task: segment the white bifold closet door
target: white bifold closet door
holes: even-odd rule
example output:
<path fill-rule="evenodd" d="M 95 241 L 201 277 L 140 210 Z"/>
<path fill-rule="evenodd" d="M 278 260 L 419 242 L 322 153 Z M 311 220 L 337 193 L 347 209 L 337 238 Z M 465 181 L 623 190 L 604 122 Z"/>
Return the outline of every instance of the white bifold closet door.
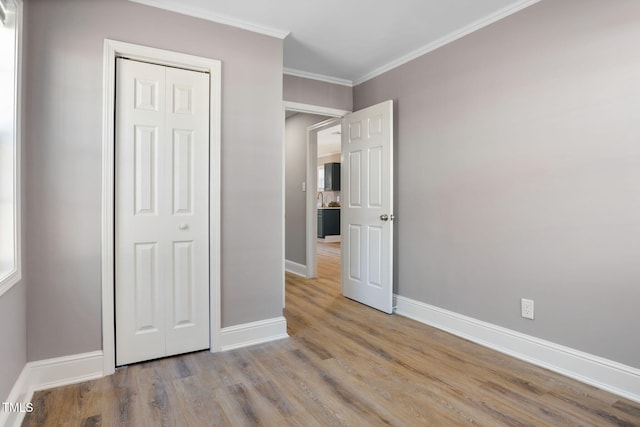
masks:
<path fill-rule="evenodd" d="M 116 156 L 115 235 L 116 283 L 115 288 L 116 364 L 120 365 L 209 348 L 209 196 L 209 74 L 118 58 L 117 63 L 116 100 Z"/>

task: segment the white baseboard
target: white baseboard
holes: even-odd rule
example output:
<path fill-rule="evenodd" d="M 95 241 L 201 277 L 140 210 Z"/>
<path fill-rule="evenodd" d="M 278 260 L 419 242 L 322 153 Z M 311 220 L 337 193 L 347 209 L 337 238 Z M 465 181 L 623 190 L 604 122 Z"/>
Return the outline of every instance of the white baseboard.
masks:
<path fill-rule="evenodd" d="M 243 324 L 222 329 L 221 334 L 221 350 L 225 351 L 281 339 L 288 337 L 286 320 L 283 316 L 277 318 Z"/>
<path fill-rule="evenodd" d="M 11 391 L 6 401 L 10 403 L 20 403 L 25 404 L 31 401 L 33 391 L 29 389 L 29 381 L 28 377 L 29 369 L 28 370 L 28 363 L 22 370 Z M 3 408 L 0 408 L 0 426 L 7 427 L 20 426 L 26 413 L 16 412 L 5 412 Z"/>
<path fill-rule="evenodd" d="M 498 351 L 621 396 L 640 403 L 640 370 L 623 364 L 511 330 L 401 296 L 395 295 L 396 313 L 448 332 Z"/>
<path fill-rule="evenodd" d="M 285 270 L 292 273 L 303 277 L 307 277 L 307 266 L 289 260 L 285 260 Z"/>
<path fill-rule="evenodd" d="M 104 368 L 103 363 L 103 351 L 95 351 L 88 353 L 68 356 L 27 363 L 30 369 L 29 377 L 31 389 L 35 391 L 77 383 L 102 377 Z"/>
<path fill-rule="evenodd" d="M 95 351 L 93 352 L 49 359 L 27 363 L 14 385 L 8 398 L 7 402 L 14 403 L 29 403 L 35 391 L 77 383 L 103 377 L 103 351 Z M 4 412 L 0 407 L 0 426 L 20 426 L 26 413 L 22 412 Z"/>
<path fill-rule="evenodd" d="M 323 238 L 318 238 L 318 241 L 321 242 L 328 243 L 332 243 L 341 242 L 341 235 L 328 235 Z"/>

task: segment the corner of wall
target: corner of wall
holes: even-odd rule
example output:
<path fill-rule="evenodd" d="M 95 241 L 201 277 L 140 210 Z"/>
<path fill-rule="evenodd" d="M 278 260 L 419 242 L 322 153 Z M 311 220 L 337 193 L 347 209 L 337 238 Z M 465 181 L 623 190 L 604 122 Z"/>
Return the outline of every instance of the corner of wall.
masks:
<path fill-rule="evenodd" d="M 19 411 L 6 411 L 0 407 L 0 426 L 19 426 L 27 412 L 31 412 L 30 405 L 35 391 L 43 390 L 77 383 L 99 378 L 103 376 L 103 351 L 96 351 L 87 353 L 26 363 L 14 385 L 6 402 L 19 405 Z"/>

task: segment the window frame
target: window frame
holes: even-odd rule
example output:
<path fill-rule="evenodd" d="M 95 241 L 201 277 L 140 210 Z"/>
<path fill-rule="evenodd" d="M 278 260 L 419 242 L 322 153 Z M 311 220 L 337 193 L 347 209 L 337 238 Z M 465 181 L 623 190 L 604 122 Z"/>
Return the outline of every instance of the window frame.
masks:
<path fill-rule="evenodd" d="M 14 44 L 13 89 L 14 93 L 13 106 L 12 164 L 11 170 L 13 185 L 11 197 L 13 201 L 12 211 L 13 215 L 13 222 L 9 227 L 13 235 L 13 268 L 2 273 L 0 280 L 0 297 L 7 292 L 22 279 L 21 240 L 21 170 L 20 166 L 21 160 L 21 75 L 22 53 L 22 29 L 23 7 L 22 0 L 0 0 L 3 11 L 8 19 L 13 19 L 14 31 Z M 5 26 L 5 22 L 0 21 L 0 26 Z"/>

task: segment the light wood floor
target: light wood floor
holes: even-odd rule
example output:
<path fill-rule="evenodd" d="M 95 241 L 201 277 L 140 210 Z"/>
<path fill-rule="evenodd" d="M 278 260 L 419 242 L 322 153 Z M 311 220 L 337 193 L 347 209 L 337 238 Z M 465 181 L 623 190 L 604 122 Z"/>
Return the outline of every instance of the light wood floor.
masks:
<path fill-rule="evenodd" d="M 389 316 L 341 297 L 339 290 L 338 244 L 322 244 L 319 249 L 319 278 L 313 281 L 287 274 L 286 316 L 291 337 L 284 340 L 219 354 L 201 352 L 133 365 L 103 379 L 36 393 L 33 399 L 35 411 L 25 417 L 24 426 L 282 426 L 372 426 L 383 425 L 406 426 L 500 425 L 511 426 L 604 426 L 615 425 L 640 426 L 640 405 L 498 353 L 397 315 Z"/>

